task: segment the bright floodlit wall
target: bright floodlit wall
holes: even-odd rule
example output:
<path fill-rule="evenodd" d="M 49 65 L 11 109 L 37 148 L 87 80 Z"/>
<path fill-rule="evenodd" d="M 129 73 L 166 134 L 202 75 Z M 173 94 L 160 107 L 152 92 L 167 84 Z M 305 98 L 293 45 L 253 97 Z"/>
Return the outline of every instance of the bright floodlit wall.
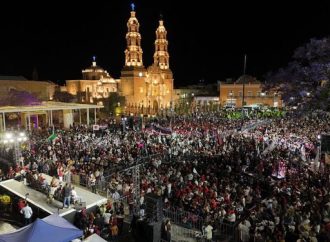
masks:
<path fill-rule="evenodd" d="M 244 99 L 245 105 L 260 104 L 266 105 L 272 107 L 282 107 L 282 102 L 281 95 L 277 93 L 273 92 L 263 92 L 262 88 L 262 84 L 258 83 L 246 83 L 244 89 Z M 219 99 L 222 106 L 224 106 L 227 104 L 231 104 L 236 107 L 242 107 L 243 97 L 243 84 L 239 83 L 233 83 L 229 84 L 225 83 L 220 83 L 220 95 Z"/>

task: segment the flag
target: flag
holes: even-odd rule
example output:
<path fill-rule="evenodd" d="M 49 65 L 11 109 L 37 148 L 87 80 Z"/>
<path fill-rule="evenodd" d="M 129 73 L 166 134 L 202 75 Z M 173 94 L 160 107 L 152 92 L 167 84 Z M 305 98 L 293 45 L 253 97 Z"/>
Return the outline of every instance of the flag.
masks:
<path fill-rule="evenodd" d="M 325 154 L 325 164 L 330 164 L 330 154 Z"/>
<path fill-rule="evenodd" d="M 224 140 L 223 139 L 219 134 L 217 131 L 217 139 L 218 145 L 222 146 L 224 144 Z"/>
<path fill-rule="evenodd" d="M 193 173 L 198 174 L 195 168 L 193 168 Z"/>
<path fill-rule="evenodd" d="M 48 141 L 52 141 L 57 138 L 57 135 L 54 133 L 47 138 Z"/>
<path fill-rule="evenodd" d="M 173 131 L 169 128 L 167 128 L 160 126 L 156 125 L 152 125 L 152 128 L 153 130 L 162 134 L 171 134 L 172 132 Z"/>

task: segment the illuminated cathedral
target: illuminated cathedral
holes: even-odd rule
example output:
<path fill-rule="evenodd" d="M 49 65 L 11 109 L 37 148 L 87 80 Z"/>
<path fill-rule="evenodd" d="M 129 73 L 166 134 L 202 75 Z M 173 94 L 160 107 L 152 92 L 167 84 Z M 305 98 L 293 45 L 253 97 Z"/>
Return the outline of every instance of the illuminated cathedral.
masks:
<path fill-rule="evenodd" d="M 153 64 L 146 68 L 143 63 L 143 51 L 141 47 L 141 35 L 139 32 L 140 25 L 136 16 L 136 12 L 133 4 L 127 24 L 128 31 L 126 35 L 125 64 L 121 72 L 121 79 L 116 79 L 112 78 L 109 73 L 97 65 L 94 58 L 92 66 L 83 71 L 83 80 L 70 80 L 66 81 L 66 88 L 68 92 L 74 95 L 82 94 L 79 101 L 88 103 L 98 103 L 98 100 L 108 97 L 111 92 L 118 92 L 118 94 L 125 97 L 127 111 L 134 113 L 155 113 L 173 106 L 173 75 L 169 65 L 169 56 L 168 49 L 167 32 L 162 19 L 159 20 L 159 25 L 156 30 L 155 51 L 153 57 Z"/>

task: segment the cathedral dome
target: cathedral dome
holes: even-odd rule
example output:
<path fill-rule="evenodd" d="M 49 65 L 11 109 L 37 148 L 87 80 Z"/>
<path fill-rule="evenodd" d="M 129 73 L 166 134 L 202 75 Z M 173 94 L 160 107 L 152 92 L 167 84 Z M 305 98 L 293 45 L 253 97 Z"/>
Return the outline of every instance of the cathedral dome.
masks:
<path fill-rule="evenodd" d="M 111 77 L 107 71 L 102 68 L 98 66 L 97 65 L 95 59 L 96 59 L 94 55 L 92 65 L 89 67 L 83 70 L 82 69 L 83 79 L 86 80 L 99 80 L 103 78 L 111 78 Z"/>

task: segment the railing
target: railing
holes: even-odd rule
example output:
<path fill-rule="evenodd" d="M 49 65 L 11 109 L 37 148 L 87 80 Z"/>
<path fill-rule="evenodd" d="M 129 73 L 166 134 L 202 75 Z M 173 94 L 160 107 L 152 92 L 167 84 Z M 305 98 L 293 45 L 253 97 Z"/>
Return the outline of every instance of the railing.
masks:
<path fill-rule="evenodd" d="M 218 231 L 219 235 L 218 236 L 222 239 L 227 239 L 228 241 L 237 242 L 239 241 L 239 235 L 238 226 L 240 222 L 239 220 L 238 222 L 234 223 L 225 222 L 221 222 L 219 225 Z"/>
<path fill-rule="evenodd" d="M 188 229 L 195 229 L 201 231 L 204 224 L 205 224 L 204 219 L 204 218 L 193 213 L 189 212 L 179 209 L 174 208 L 170 208 L 170 209 L 163 209 L 164 217 L 168 218 L 172 222 L 179 226 L 181 226 Z"/>

